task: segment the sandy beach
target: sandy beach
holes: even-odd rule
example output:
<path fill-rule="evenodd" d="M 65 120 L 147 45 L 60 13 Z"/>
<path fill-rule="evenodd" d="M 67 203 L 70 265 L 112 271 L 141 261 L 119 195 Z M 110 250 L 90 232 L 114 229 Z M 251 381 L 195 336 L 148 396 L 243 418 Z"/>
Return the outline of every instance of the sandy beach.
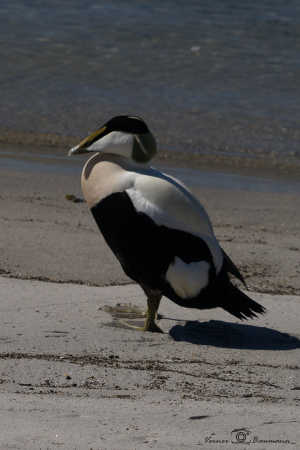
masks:
<path fill-rule="evenodd" d="M 254 449 L 296 448 L 299 443 L 299 373 L 300 229 L 299 191 L 291 189 L 287 180 L 220 173 L 212 182 L 210 172 L 177 170 L 207 208 L 220 243 L 240 268 L 246 279 L 251 296 L 267 308 L 267 315 L 245 323 L 240 322 L 221 310 L 195 312 L 181 308 L 166 299 L 162 303 L 160 325 L 165 333 L 161 335 L 136 331 L 122 327 L 120 316 L 139 322 L 146 303 L 141 290 L 126 277 L 100 235 L 81 196 L 79 178 L 83 159 L 71 163 L 58 157 L 42 159 L 33 153 L 22 158 L 16 156 L 2 157 L 0 168 L 1 293 L 0 410 L 1 419 L 0 448 L 132 449 L 235 448 L 236 443 L 251 444 Z"/>

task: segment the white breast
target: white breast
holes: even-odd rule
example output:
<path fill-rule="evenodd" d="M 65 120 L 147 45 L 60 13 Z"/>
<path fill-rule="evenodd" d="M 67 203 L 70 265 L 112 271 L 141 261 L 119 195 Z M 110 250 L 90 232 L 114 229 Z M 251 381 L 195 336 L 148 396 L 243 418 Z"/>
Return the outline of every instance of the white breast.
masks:
<path fill-rule="evenodd" d="M 103 199 L 115 192 L 121 192 L 133 186 L 133 181 L 131 173 L 124 169 L 118 162 L 118 157 L 112 154 L 108 161 L 107 155 L 96 154 L 86 162 L 82 172 L 81 181 L 82 192 L 90 208 L 94 206 Z"/>

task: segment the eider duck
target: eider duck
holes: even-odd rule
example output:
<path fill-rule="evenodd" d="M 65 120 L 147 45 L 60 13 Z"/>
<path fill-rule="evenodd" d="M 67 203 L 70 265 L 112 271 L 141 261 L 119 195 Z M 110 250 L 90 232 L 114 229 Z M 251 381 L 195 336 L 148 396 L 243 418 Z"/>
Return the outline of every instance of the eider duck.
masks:
<path fill-rule="evenodd" d="M 139 284 L 147 296 L 148 309 L 143 330 L 162 332 L 155 322 L 161 298 L 164 296 L 183 307 L 201 309 L 220 307 L 239 319 L 253 318 L 258 313 L 264 313 L 264 307 L 251 299 L 230 282 L 229 273 L 244 283 L 244 279 L 235 265 L 221 247 L 216 238 L 209 218 L 204 208 L 183 183 L 175 178 L 152 167 L 148 163 L 156 153 L 156 143 L 155 138 L 142 118 L 128 115 L 114 117 L 70 150 L 69 155 L 97 152 L 86 163 L 82 171 L 81 184 L 84 197 L 105 240 L 119 261 L 126 275 Z"/>

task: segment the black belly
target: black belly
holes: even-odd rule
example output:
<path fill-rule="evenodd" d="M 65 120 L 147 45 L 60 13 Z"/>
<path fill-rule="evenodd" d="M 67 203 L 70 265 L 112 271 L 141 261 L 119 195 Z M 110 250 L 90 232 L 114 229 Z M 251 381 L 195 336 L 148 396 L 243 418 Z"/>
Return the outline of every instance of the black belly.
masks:
<path fill-rule="evenodd" d="M 177 303 L 187 306 L 187 299 L 182 302 L 165 279 L 166 270 L 177 256 L 186 263 L 201 261 L 207 261 L 211 267 L 210 274 L 210 279 L 216 278 L 216 274 L 210 251 L 206 243 L 198 237 L 183 231 L 172 229 L 162 225 L 157 225 L 149 216 L 136 210 L 130 198 L 126 192 L 112 194 L 93 207 L 91 211 L 107 243 L 120 262 L 126 274 L 135 281 L 152 289 L 160 290 L 165 295 Z M 195 302 L 195 307 L 199 307 L 199 301 Z M 212 307 L 210 298 L 209 305 L 203 307 Z M 194 306 L 190 303 L 189 308 Z"/>

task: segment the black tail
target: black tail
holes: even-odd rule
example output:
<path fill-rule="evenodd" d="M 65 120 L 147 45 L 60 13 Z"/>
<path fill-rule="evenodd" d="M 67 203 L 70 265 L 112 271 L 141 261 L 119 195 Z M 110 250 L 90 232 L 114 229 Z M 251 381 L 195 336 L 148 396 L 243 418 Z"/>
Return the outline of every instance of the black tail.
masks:
<path fill-rule="evenodd" d="M 226 295 L 223 297 L 224 299 L 220 305 L 224 309 L 231 314 L 241 320 L 257 317 L 257 314 L 262 314 L 266 312 L 265 308 L 250 298 L 230 282 L 226 287 Z"/>
<path fill-rule="evenodd" d="M 228 255 L 227 256 L 226 252 L 222 249 L 224 260 L 224 264 L 223 269 L 224 267 L 225 271 L 230 273 L 240 280 L 244 285 L 247 288 L 246 282 L 245 281 L 239 270 Z"/>

